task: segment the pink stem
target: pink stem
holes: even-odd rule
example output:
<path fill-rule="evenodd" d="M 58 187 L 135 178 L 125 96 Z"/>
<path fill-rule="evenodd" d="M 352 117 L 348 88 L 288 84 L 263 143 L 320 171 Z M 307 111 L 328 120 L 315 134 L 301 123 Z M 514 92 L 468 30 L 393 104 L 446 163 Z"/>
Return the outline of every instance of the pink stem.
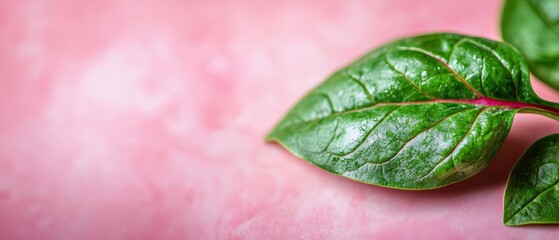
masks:
<path fill-rule="evenodd" d="M 538 109 L 546 111 L 554 114 L 559 116 L 559 109 L 541 105 L 519 102 L 512 101 L 498 100 L 485 97 L 480 97 L 475 99 L 463 99 L 441 100 L 436 100 L 436 102 L 452 102 L 456 103 L 456 102 L 473 104 L 477 105 L 492 106 L 498 106 L 511 108 L 515 109 L 528 108 Z"/>

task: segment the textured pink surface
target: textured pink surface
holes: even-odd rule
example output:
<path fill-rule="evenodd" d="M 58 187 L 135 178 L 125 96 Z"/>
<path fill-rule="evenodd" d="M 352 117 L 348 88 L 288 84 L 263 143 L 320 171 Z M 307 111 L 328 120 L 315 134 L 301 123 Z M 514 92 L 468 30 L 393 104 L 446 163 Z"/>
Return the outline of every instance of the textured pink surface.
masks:
<path fill-rule="evenodd" d="M 517 115 L 511 133 L 502 150 L 489 168 L 469 180 L 438 190 L 414 192 L 385 189 L 354 182 L 327 173 L 293 156 L 276 145 L 263 143 L 263 136 L 301 96 L 335 70 L 373 47 L 396 37 L 436 31 L 449 31 L 498 38 L 497 23 L 501 2 L 496 0 L 450 1 L 446 0 L 304 1 L 138 1 L 134 0 L 66 1 L 0 1 L 0 239 L 386 239 L 390 237 L 436 239 L 541 239 L 557 237 L 559 228 L 554 226 L 507 228 L 502 225 L 502 196 L 507 175 L 514 162 L 532 142 L 559 129 L 558 123 L 540 116 Z M 535 81 L 536 91 L 545 99 L 559 101 L 559 95 Z"/>

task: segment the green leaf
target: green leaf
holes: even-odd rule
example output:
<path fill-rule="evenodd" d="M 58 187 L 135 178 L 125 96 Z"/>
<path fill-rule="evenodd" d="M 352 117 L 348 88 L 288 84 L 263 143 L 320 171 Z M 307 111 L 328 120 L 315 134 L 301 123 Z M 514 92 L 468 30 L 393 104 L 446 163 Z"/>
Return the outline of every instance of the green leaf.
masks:
<path fill-rule="evenodd" d="M 531 88 L 527 67 L 519 53 L 509 45 L 479 38 L 453 34 L 433 34 L 404 39 L 382 46 L 335 73 L 301 100 L 270 133 L 265 139 L 278 142 L 296 155 L 328 171 L 361 182 L 400 189 L 427 189 L 439 187 L 465 179 L 485 168 L 501 146 L 510 129 L 514 114 L 518 111 L 541 113 L 556 118 L 558 111 L 548 106 L 554 105 L 537 97 Z"/>
<path fill-rule="evenodd" d="M 559 1 L 555 0 L 507 0 L 504 7 L 501 23 L 501 27 L 503 39 L 517 47 L 525 56 L 533 74 L 544 82 L 559 90 Z"/>
<path fill-rule="evenodd" d="M 555 134 L 541 139 L 531 146 L 515 165 L 509 177 L 504 197 L 504 223 L 508 226 L 514 226 L 528 224 L 540 224 L 559 223 L 559 134 Z"/>

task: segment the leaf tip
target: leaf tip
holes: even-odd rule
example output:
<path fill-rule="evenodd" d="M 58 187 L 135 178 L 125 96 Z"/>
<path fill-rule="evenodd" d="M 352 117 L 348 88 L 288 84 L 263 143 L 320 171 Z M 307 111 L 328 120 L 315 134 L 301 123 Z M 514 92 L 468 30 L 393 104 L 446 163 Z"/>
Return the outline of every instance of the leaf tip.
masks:
<path fill-rule="evenodd" d="M 503 216 L 503 224 L 508 227 L 516 227 L 514 226 L 523 225 L 520 223 L 517 222 L 519 221 L 515 221 L 514 216 L 510 217 L 507 217 L 506 212 Z"/>
<path fill-rule="evenodd" d="M 508 227 L 513 227 L 518 225 L 516 224 L 515 224 L 511 222 L 509 221 L 511 220 L 507 221 L 506 219 L 503 219 L 503 224 Z"/>
<path fill-rule="evenodd" d="M 277 142 L 278 140 L 279 139 L 275 136 L 273 131 L 271 132 L 264 137 L 264 142 Z"/>

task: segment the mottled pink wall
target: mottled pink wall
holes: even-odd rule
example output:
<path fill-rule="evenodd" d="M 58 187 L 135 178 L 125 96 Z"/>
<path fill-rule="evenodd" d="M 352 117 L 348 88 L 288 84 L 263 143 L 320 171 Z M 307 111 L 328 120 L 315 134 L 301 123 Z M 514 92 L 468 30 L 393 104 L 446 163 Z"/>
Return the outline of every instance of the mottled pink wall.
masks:
<path fill-rule="evenodd" d="M 370 49 L 395 37 L 437 31 L 449 31 L 498 38 L 497 23 L 501 0 L 470 0 L 280 1 L 148 1 L 126 0 L 75 1 L 67 0 L 37 1 L 4 1 L 0 2 L 0 239 L 387 239 L 392 236 L 401 239 L 540 239 L 557 237 L 559 228 L 552 226 L 509 228 L 502 226 L 502 195 L 507 175 L 514 162 L 534 140 L 559 130 L 559 123 L 539 116 L 523 115 L 516 118 L 511 134 L 497 158 L 487 170 L 468 180 L 439 190 L 414 192 L 385 189 L 353 182 L 324 172 L 291 155 L 276 145 L 263 143 L 263 137 L 296 100 L 333 71 Z M 559 101 L 559 95 L 535 81 L 536 91 L 549 100 Z"/>

